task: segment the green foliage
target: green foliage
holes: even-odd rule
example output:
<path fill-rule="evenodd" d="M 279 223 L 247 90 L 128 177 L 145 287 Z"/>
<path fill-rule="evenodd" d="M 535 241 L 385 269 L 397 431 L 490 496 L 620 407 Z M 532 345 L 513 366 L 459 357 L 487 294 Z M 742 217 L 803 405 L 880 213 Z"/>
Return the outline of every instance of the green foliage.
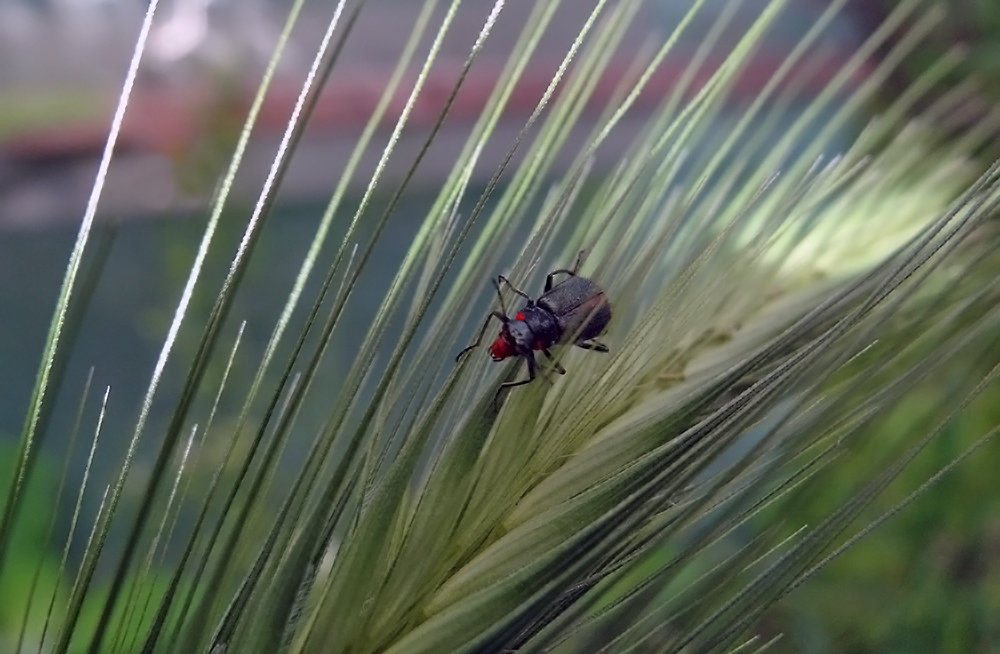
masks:
<path fill-rule="evenodd" d="M 55 587 L 58 595 L 66 592 L 61 583 L 58 552 L 51 551 L 49 542 L 52 536 L 52 515 L 42 511 L 20 513 L 15 527 L 11 547 L 13 555 L 0 576 L 0 591 L 3 597 L 33 599 L 37 602 L 43 602 L 45 597 L 34 597 L 35 586 L 46 588 Z M 32 507 L 48 506 L 58 487 L 55 482 L 43 467 L 41 474 L 36 475 L 25 489 L 25 502 Z M 23 603 L 4 602 L 0 608 L 0 627 L 8 640 L 11 635 L 19 632 L 24 614 Z M 42 625 L 37 622 L 38 613 L 33 613 L 32 617 L 36 622 L 30 625 L 31 631 L 39 633 Z M 10 447 L 3 447 L 3 460 L 9 460 L 13 454 Z M 0 477 L 0 483 L 7 485 L 10 481 L 9 477 Z"/>
<path fill-rule="evenodd" d="M 1000 571 L 995 554 L 1000 525 L 997 521 L 1000 499 L 992 482 L 1000 456 L 996 447 L 983 447 L 963 463 L 960 471 L 946 476 L 913 507 L 879 528 L 871 545 L 853 549 L 829 564 L 814 580 L 797 591 L 793 599 L 776 606 L 770 625 L 785 625 L 789 633 L 778 651 L 867 651 L 876 650 L 991 651 L 1000 639 L 1000 629 L 994 617 L 1000 601 Z M 865 431 L 866 438 L 844 455 L 835 473 L 826 474 L 811 491 L 776 510 L 808 522 L 823 518 L 847 488 L 872 475 L 872 469 L 887 465 L 898 456 L 899 440 L 924 428 L 929 408 L 938 404 L 942 390 L 959 387 L 964 379 L 987 373 L 982 358 L 961 357 L 905 397 L 880 423 Z M 895 484 L 873 503 L 872 514 L 888 510 L 974 442 L 975 435 L 985 433 L 1000 423 L 998 392 L 995 388 L 975 400 L 900 476 Z M 868 519 L 859 517 L 855 528 L 860 528 Z"/>
<path fill-rule="evenodd" d="M 646 116 L 639 134 L 608 175 L 595 173 L 595 159 L 636 109 L 642 90 L 702 11 L 696 2 L 669 35 L 644 52 L 585 138 L 571 132 L 637 17 L 637 3 L 597 3 L 505 155 L 483 161 L 504 107 L 560 5 L 537 2 L 486 105 L 366 321 L 356 320 L 357 303 L 398 209 L 412 199 L 409 187 L 503 7 L 488 15 L 441 114 L 397 185 L 382 179 L 455 15 L 427 1 L 382 99 L 305 247 L 286 254 L 299 265 L 282 296 L 264 297 L 246 271 L 266 261 L 267 222 L 316 92 L 333 67 L 360 4 L 333 15 L 269 176 L 238 238 L 229 239 L 223 213 L 269 83 L 302 3 L 295 3 L 193 254 L 170 252 L 163 267 L 187 261 L 185 289 L 168 313 L 161 348 L 127 433 L 103 434 L 113 391 L 80 400 L 80 415 L 98 414 L 86 443 L 112 464 L 112 475 L 61 495 L 100 497 L 100 509 L 83 519 L 92 535 L 64 581 L 50 571 L 47 541 L 29 508 L 46 475 L 39 448 L 74 334 L 73 302 L 84 302 L 95 205 L 89 206 L 57 302 L 0 518 L 0 571 L 20 589 L 19 560 L 39 562 L 42 593 L 58 599 L 51 615 L 17 602 L 10 616 L 27 615 L 26 641 L 42 638 L 35 625 L 50 616 L 52 651 L 614 651 L 716 651 L 763 646 L 783 633 L 809 647 L 909 646 L 919 637 L 948 646 L 970 630 L 976 644 L 995 638 L 989 621 L 966 613 L 925 633 L 923 616 L 943 610 L 933 590 L 933 563 L 911 536 L 882 538 L 885 522 L 928 532 L 927 514 L 901 510 L 967 491 L 955 471 L 989 470 L 998 386 L 995 210 L 1000 203 L 1000 166 L 984 169 L 966 155 L 996 135 L 986 128 L 943 142 L 928 126 L 944 109 L 931 107 L 922 120 L 905 120 L 929 87 L 917 83 L 856 134 L 868 100 L 936 15 L 903 2 L 820 93 L 792 112 L 801 78 L 793 72 L 840 7 L 832 3 L 748 104 L 727 115 L 740 72 L 780 17 L 784 3 L 769 2 L 732 42 L 724 40 L 729 12 L 714 15 L 677 86 Z M 588 253 L 581 273 L 598 281 L 614 303 L 608 356 L 562 347 L 556 354 L 571 373 L 493 398 L 498 383 L 523 375 L 520 361 L 488 366 L 480 355 L 452 361 L 487 308 L 484 280 L 513 261 L 510 279 L 531 290 L 548 270 L 565 267 L 580 249 Z M 829 609 L 839 604 L 875 613 L 884 599 L 860 582 L 876 574 L 922 580 L 903 619 L 851 629 L 861 616 Z M 964 579 L 962 537 L 991 538 L 988 507 L 933 524 L 944 569 Z M 240 291 L 274 304 L 271 334 L 263 344 L 244 341 L 246 323 L 233 312 Z M 386 119 L 396 120 L 357 207 L 344 208 L 347 183 Z M 996 602 L 989 583 L 951 599 L 984 607 Z M 861 83 L 848 83 L 892 34 L 898 38 Z M 349 364 L 333 367 L 333 343 L 357 339 Z M 855 546 L 868 557 L 859 571 L 839 555 Z M 480 190 L 472 174 L 483 165 L 493 172 Z M 709 52 L 726 55 L 718 68 L 702 69 Z M 396 87 L 409 99 L 392 110 Z M 228 262 L 215 280 L 211 262 Z M 830 614 L 810 613 L 802 598 Z"/>

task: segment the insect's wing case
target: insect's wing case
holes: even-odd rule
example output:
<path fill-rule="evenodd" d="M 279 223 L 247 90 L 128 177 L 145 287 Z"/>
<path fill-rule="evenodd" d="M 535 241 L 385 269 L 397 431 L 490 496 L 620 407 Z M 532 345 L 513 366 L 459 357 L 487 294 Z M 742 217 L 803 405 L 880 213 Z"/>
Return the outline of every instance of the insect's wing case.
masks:
<path fill-rule="evenodd" d="M 554 315 L 563 331 L 564 339 L 587 340 L 595 337 L 603 332 L 611 318 L 611 308 L 603 290 L 590 280 L 579 276 L 572 276 L 555 286 L 536 300 L 537 305 L 544 308 Z"/>

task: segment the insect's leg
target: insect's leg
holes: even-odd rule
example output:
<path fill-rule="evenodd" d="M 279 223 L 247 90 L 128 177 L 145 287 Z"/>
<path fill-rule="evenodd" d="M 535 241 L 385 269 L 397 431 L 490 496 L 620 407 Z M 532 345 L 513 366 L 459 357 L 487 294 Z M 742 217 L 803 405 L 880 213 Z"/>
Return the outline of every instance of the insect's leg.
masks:
<path fill-rule="evenodd" d="M 575 272 L 573 270 L 565 269 L 559 269 L 549 273 L 546 278 L 544 292 L 547 292 L 551 290 L 553 286 L 553 280 L 554 276 L 558 274 L 563 273 L 567 274 L 571 276 L 575 276 Z"/>
<path fill-rule="evenodd" d="M 593 339 L 577 341 L 574 344 L 579 347 L 600 352 L 609 352 L 609 348 L 604 344 Z"/>
<path fill-rule="evenodd" d="M 586 250 L 581 250 L 578 255 L 577 259 L 572 269 L 558 269 L 549 273 L 546 278 L 544 292 L 547 292 L 552 289 L 554 276 L 558 274 L 564 273 L 571 276 L 576 276 L 579 269 L 582 264 Z"/>
<path fill-rule="evenodd" d="M 533 303 L 532 298 L 522 291 L 513 286 L 509 281 L 509 280 L 502 275 L 498 275 L 496 284 L 499 294 L 499 284 L 502 280 L 512 291 L 523 298 L 529 303 Z"/>
<path fill-rule="evenodd" d="M 501 309 L 501 313 L 506 314 L 507 312 L 504 301 L 501 291 L 500 287 L 499 280 L 494 280 L 493 283 L 497 293 Z"/>
<path fill-rule="evenodd" d="M 520 381 L 506 382 L 500 384 L 494 396 L 494 406 L 497 406 L 497 402 L 501 393 L 506 389 L 530 383 L 535 380 L 537 373 L 537 364 L 533 355 L 530 353 L 524 356 L 527 366 L 528 374 L 528 378 Z"/>
<path fill-rule="evenodd" d="M 491 318 L 496 318 L 505 324 L 509 321 L 508 317 L 501 312 L 493 311 L 487 317 L 483 324 L 476 340 L 474 343 L 460 351 L 456 357 L 456 362 L 468 351 L 477 347 L 481 344 L 482 339 L 489 324 Z"/>
<path fill-rule="evenodd" d="M 543 349 L 542 351 L 545 356 L 551 361 L 556 371 L 560 374 L 565 374 L 566 370 L 556 360 L 548 349 Z"/>

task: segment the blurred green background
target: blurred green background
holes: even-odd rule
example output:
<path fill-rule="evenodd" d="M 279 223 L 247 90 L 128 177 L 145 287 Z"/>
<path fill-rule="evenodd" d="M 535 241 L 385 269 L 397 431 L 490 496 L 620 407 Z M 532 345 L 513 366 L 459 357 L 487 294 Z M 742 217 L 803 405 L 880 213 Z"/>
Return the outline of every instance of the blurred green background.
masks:
<path fill-rule="evenodd" d="M 763 635 L 786 634 L 774 651 L 803 652 L 1000 652 L 1000 448 L 994 442 L 945 478 L 934 489 L 840 557 L 770 611 L 757 628 Z M 113 405 L 106 432 L 124 437 L 164 327 L 169 321 L 173 298 L 189 267 L 202 222 L 173 215 L 124 224 L 115 231 L 111 257 L 86 313 L 107 317 L 100 327 L 82 330 L 67 377 L 68 387 L 79 389 L 90 365 L 98 365 L 93 393 L 108 383 L 100 369 L 130 368 L 141 373 L 112 388 Z M 9 458 L 31 387 L 25 375 L 34 369 L 76 227 L 70 225 L 41 229 L 7 228 L 0 232 L 0 363 L 5 399 L 0 405 L 3 459 Z M 994 116 L 1000 99 L 1000 4 L 994 0 L 941 0 L 945 18 L 920 48 L 909 56 L 876 103 L 888 104 L 906 86 L 947 53 L 960 51 L 964 56 L 953 73 L 940 82 L 941 93 L 959 84 L 968 84 L 967 104 L 940 128 L 944 138 Z M 841 455 L 836 479 L 820 475 L 809 488 L 761 517 L 763 525 L 779 519 L 791 528 L 828 514 L 841 496 L 831 484 L 853 489 L 896 452 L 895 439 L 926 432 L 925 397 L 948 387 L 948 376 L 983 375 L 980 361 L 955 359 L 947 376 L 929 381 L 885 420 L 873 425 L 864 446 Z M 258 345 L 267 338 L 277 307 L 257 300 L 287 288 L 299 260 L 284 253 L 301 251 L 321 209 L 319 204 L 286 201 L 270 224 L 262 253 L 254 259 L 244 293 L 232 315 L 248 320 L 248 341 Z M 49 551 L 42 578 L 54 578 L 61 553 L 46 542 L 52 496 L 57 490 L 62 461 L 43 458 L 40 473 L 33 483 L 10 569 L 24 572 L 3 577 L 0 597 L 26 596 L 38 550 Z M 986 395 L 910 466 L 867 513 L 878 516 L 963 450 L 973 438 L 1000 421 L 1000 392 Z M 0 102 L 0 135 L 61 118 L 61 111 L 72 108 L 72 116 L 99 112 L 85 94 L 47 103 L 26 94 L 24 102 Z M 380 245 L 375 266 L 390 269 L 400 256 L 429 200 L 416 194 Z M 892 1 L 851 2 L 854 17 L 873 25 L 893 8 Z M 240 235 L 247 206 L 224 218 L 221 253 L 232 247 Z M 359 323 L 369 319 L 379 305 L 377 287 L 356 299 L 350 310 Z M 65 392 L 52 432 L 66 434 L 72 430 L 75 396 Z M 22 605 L 0 602 L 0 631 L 17 633 Z M 207 272 L 208 289 L 224 274 L 226 261 L 214 261 Z M 973 154 L 987 162 L 1000 155 L 1000 143 Z M 94 471 L 100 477 L 114 470 L 120 461 L 102 460 Z M 237 359 L 236 375 L 251 373 L 254 361 Z M 211 299 L 198 295 L 194 315 L 204 315 Z M 360 335 L 342 342 L 343 352 L 350 352 Z M 68 525 L 56 525 L 56 543 L 64 538 Z M 71 504 L 75 493 L 63 491 L 61 502 Z M 191 342 L 181 339 L 179 353 L 182 359 Z M 78 442 L 74 462 L 87 454 Z M 168 371 L 166 388 L 178 382 Z M 239 408 L 223 401 L 224 413 Z M 26 557 L 23 566 L 15 563 L 19 552 Z M 303 424 L 322 419 L 306 415 Z M 334 383 L 332 366 L 326 382 Z"/>

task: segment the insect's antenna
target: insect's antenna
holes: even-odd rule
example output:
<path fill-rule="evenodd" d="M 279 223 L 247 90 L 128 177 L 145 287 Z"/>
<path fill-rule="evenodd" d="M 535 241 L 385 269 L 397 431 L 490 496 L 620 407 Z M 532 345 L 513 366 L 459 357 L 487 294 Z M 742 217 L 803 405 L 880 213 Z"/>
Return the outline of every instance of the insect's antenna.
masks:
<path fill-rule="evenodd" d="M 499 292 L 499 284 L 501 281 L 507 285 L 514 293 L 521 297 L 530 305 L 534 302 L 532 298 L 523 291 L 513 286 L 507 278 L 502 275 L 497 276 L 496 284 Z"/>

